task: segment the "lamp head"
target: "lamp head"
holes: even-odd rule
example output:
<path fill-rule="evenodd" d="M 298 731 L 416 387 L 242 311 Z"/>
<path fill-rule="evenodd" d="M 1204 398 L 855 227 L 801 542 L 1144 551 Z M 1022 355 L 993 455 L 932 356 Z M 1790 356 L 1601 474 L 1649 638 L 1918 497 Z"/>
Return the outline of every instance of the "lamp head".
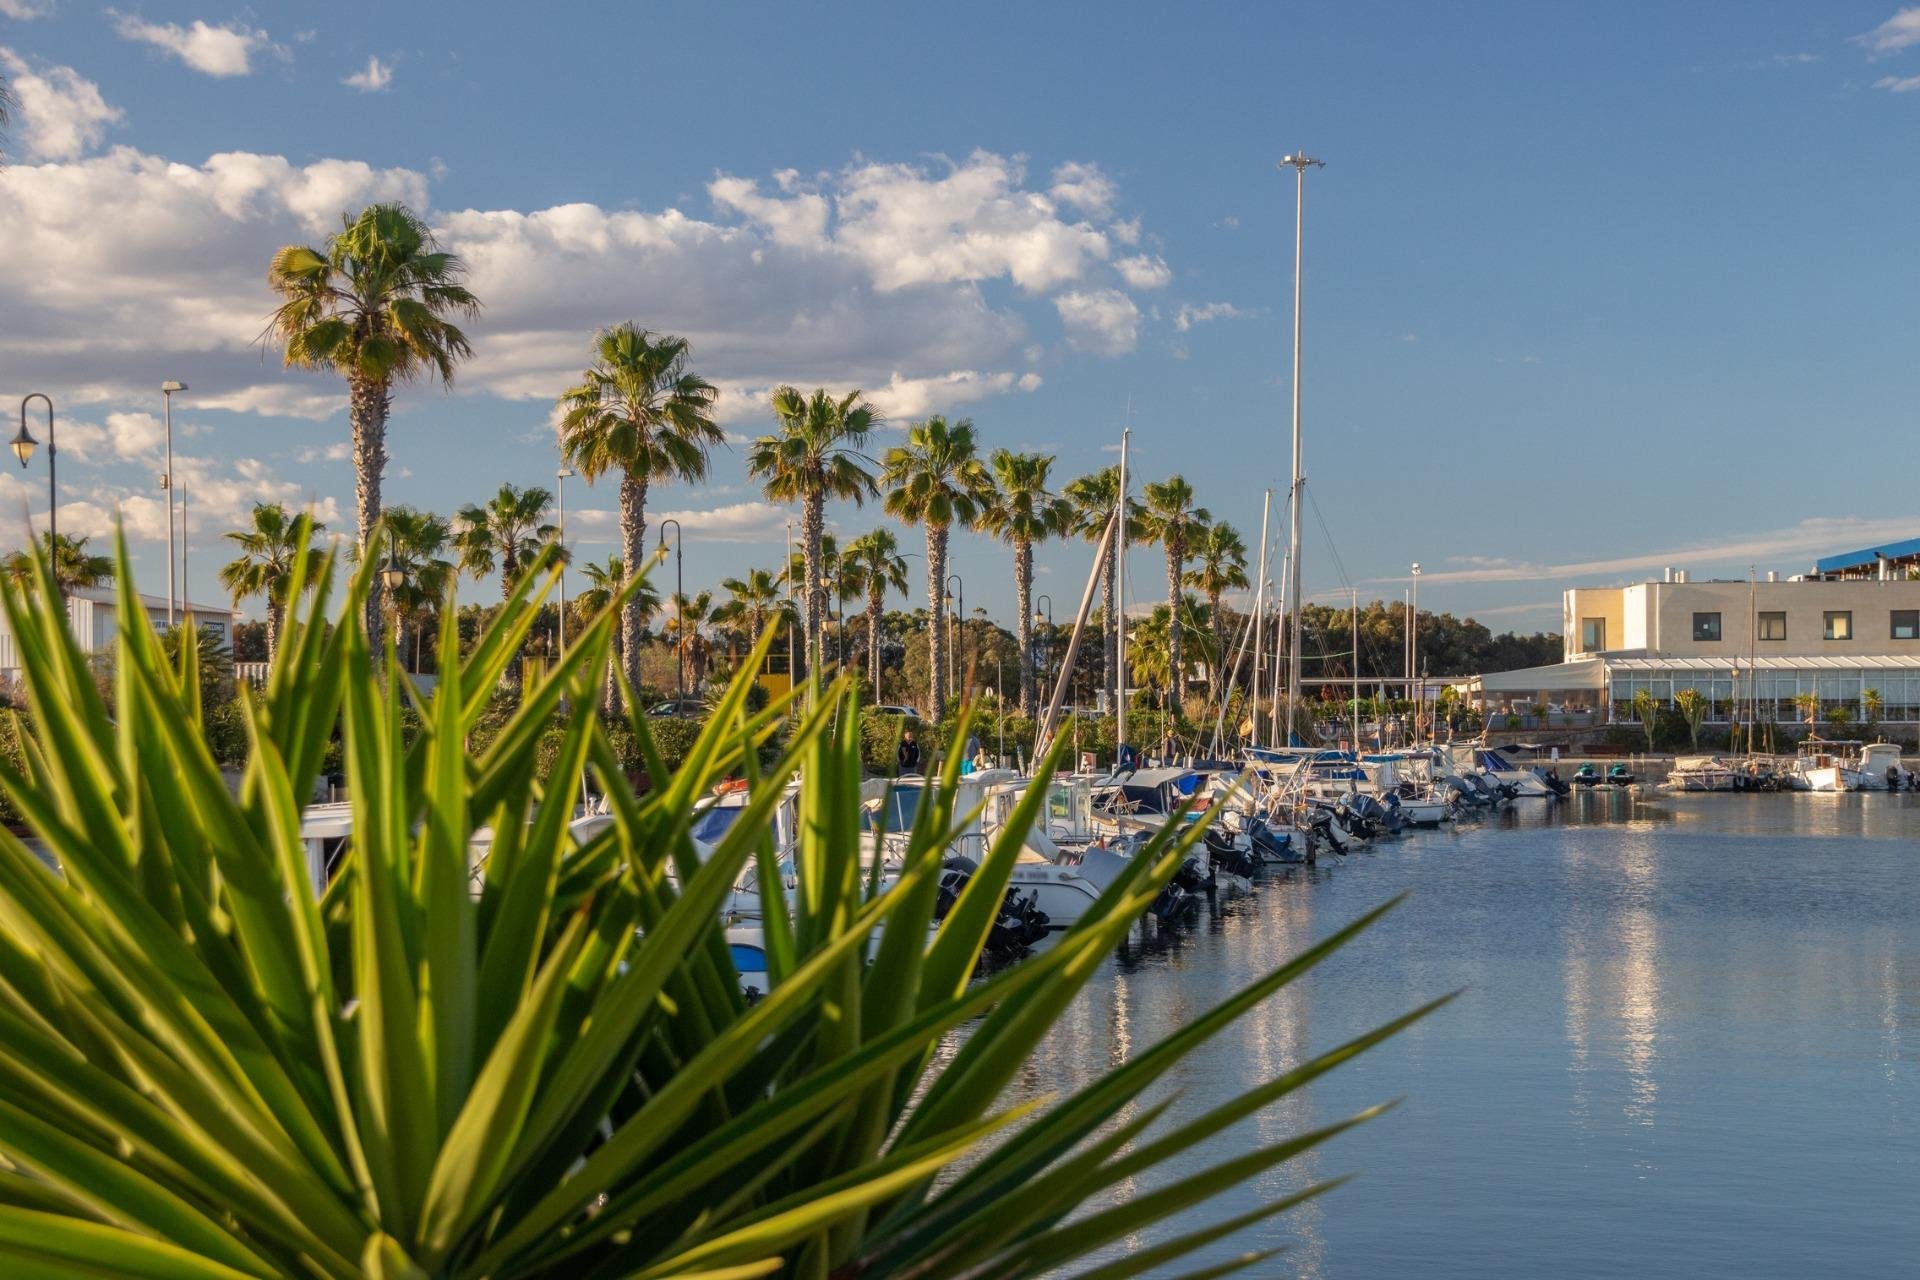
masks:
<path fill-rule="evenodd" d="M 160 389 L 165 393 L 183 392 L 189 389 L 187 385 L 176 380 L 168 380 L 162 384 Z"/>
<path fill-rule="evenodd" d="M 389 558 L 380 571 L 380 578 L 384 586 L 390 590 L 396 590 L 406 582 L 407 573 L 404 567 L 397 559 L 397 536 L 390 544 Z"/>
<path fill-rule="evenodd" d="M 37 441 L 28 430 L 23 420 L 18 432 L 11 442 L 11 448 L 23 468 L 27 465 L 37 445 Z"/>

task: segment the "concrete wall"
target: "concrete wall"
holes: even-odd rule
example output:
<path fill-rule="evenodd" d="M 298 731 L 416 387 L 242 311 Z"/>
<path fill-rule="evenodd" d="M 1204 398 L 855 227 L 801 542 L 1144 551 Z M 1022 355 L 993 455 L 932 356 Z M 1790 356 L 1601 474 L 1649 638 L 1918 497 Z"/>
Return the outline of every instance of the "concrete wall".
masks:
<path fill-rule="evenodd" d="M 1609 650 L 1644 650 L 1651 656 L 1732 658 L 1821 656 L 1843 658 L 1877 655 L 1920 657 L 1920 639 L 1893 639 L 1890 622 L 1894 610 L 1920 610 L 1920 581 L 1846 580 L 1752 584 L 1742 581 L 1637 584 L 1622 588 L 1577 588 L 1565 592 L 1566 657 L 1578 656 L 1582 618 L 1606 617 Z M 1751 624 L 1762 611 L 1786 613 L 1786 639 L 1754 641 Z M 1852 613 L 1852 639 L 1825 640 L 1825 614 L 1830 611 Z M 1695 613 L 1719 613 L 1721 626 L 1719 642 L 1694 640 Z"/>

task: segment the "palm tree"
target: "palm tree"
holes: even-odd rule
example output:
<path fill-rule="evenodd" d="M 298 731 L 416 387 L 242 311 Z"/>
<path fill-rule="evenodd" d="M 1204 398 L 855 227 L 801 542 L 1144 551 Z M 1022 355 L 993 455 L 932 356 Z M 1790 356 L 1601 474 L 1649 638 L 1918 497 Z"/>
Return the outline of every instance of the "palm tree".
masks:
<path fill-rule="evenodd" d="M 1246 572 L 1246 548 L 1240 534 L 1229 524 L 1223 521 L 1210 524 L 1201 531 L 1193 545 L 1194 568 L 1185 574 L 1185 584 L 1204 594 L 1208 602 L 1210 626 L 1215 650 L 1221 659 L 1210 666 L 1214 676 L 1210 684 L 1210 695 L 1219 697 L 1225 676 L 1222 667 L 1226 650 L 1222 597 L 1228 590 L 1244 590 L 1250 585 Z"/>
<path fill-rule="evenodd" d="M 588 622 L 610 606 L 621 590 L 625 578 L 622 557 L 612 554 L 602 563 L 587 562 L 579 568 L 588 583 L 586 590 L 577 593 L 570 605 L 581 624 Z M 660 597 L 649 581 L 644 581 L 635 589 L 634 598 L 641 611 L 643 621 L 659 610 Z M 610 713 L 617 703 L 616 670 L 625 669 L 609 663 L 601 706 Z M 616 654 L 623 653 L 624 638 L 617 630 L 611 641 Z"/>
<path fill-rule="evenodd" d="M 701 649 L 704 634 L 713 617 L 713 598 L 711 590 L 703 590 L 691 597 L 676 593 L 671 599 L 673 613 L 664 626 L 674 633 L 677 663 L 687 671 L 687 684 L 697 686 L 704 674 Z"/>
<path fill-rule="evenodd" d="M 1111 466 L 1075 479 L 1064 487 L 1063 494 L 1075 513 L 1073 529 L 1087 542 L 1097 545 L 1113 515 L 1119 496 L 1119 468 Z M 1102 585 L 1103 642 L 1102 688 L 1109 690 L 1115 687 L 1115 667 L 1117 659 L 1118 619 L 1116 610 L 1120 548 L 1114 547 L 1107 560 Z M 1130 540 L 1139 535 L 1139 507 L 1130 500 L 1126 534 Z"/>
<path fill-rule="evenodd" d="M 885 595 L 889 588 L 904 596 L 908 590 L 905 559 L 900 553 L 897 539 L 891 529 L 882 527 L 860 536 L 850 543 L 842 560 L 847 597 L 864 596 L 866 603 L 869 675 L 874 698 L 880 698 L 881 677 L 880 636 Z"/>
<path fill-rule="evenodd" d="M 460 569 L 477 578 L 500 570 L 503 598 L 510 596 L 518 581 L 545 544 L 556 540 L 557 528 L 545 520 L 553 500 L 550 492 L 537 486 L 524 489 L 506 483 L 485 505 L 467 504 L 457 513 L 452 542 L 460 554 Z"/>
<path fill-rule="evenodd" d="M 684 338 L 652 333 L 629 322 L 601 331 L 595 338 L 593 363 L 584 372 L 580 383 L 559 396 L 561 449 L 566 458 L 590 481 L 613 469 L 620 473 L 621 561 L 629 581 L 642 570 L 645 551 L 645 508 L 650 485 L 657 481 L 699 481 L 707 474 L 710 447 L 725 440 L 711 416 L 717 388 L 687 369 L 691 348 Z M 628 680 L 637 687 L 644 616 L 638 600 L 629 600 L 621 619 L 622 650 Z"/>
<path fill-rule="evenodd" d="M 411 631 L 414 641 L 414 670 L 420 666 L 427 617 L 444 605 L 455 574 L 455 564 L 443 556 L 452 538 L 451 526 L 445 517 L 404 504 L 387 509 L 383 516 L 386 535 L 384 551 L 401 568 L 403 577 L 390 602 L 396 621 L 396 650 L 404 655 L 406 632 Z"/>
<path fill-rule="evenodd" d="M 43 533 L 37 538 L 41 552 L 50 558 L 55 587 L 63 592 L 75 589 L 99 586 L 112 581 L 116 575 L 113 557 L 87 553 L 89 538 Z M 0 565 L 0 571 L 17 584 L 24 585 L 30 582 L 34 573 L 32 557 L 24 550 L 10 553 Z"/>
<path fill-rule="evenodd" d="M 822 614 L 826 605 L 822 548 L 825 503 L 829 498 L 860 503 L 878 491 L 868 465 L 873 461 L 860 451 L 881 419 L 858 389 L 838 398 L 819 388 L 809 396 L 785 385 L 775 389 L 770 399 L 781 432 L 756 438 L 748 457 L 748 476 L 763 479 L 766 496 L 775 502 L 801 503 L 804 570 L 802 597 L 808 670 L 816 670 L 821 662 Z"/>
<path fill-rule="evenodd" d="M 458 256 L 441 250 L 424 220 L 403 205 L 382 202 L 343 219 L 343 227 L 322 246 L 285 245 L 272 256 L 267 283 L 282 300 L 270 318 L 264 337 L 281 345 L 286 365 L 338 371 L 347 379 L 357 497 L 357 545 L 364 556 L 379 524 L 387 423 L 394 386 L 426 373 L 447 385 L 458 363 L 472 354 L 468 337 L 451 319 L 476 317 L 482 304 L 463 284 L 467 268 Z M 378 579 L 367 605 L 370 631 L 379 634 Z"/>
<path fill-rule="evenodd" d="M 784 614 L 789 603 L 784 597 L 780 576 L 771 570 L 756 568 L 748 571 L 743 577 L 723 579 L 720 585 L 731 597 L 712 611 L 712 619 L 717 622 L 743 625 L 749 646 L 758 642 L 768 621 L 773 617 Z M 729 661 L 734 661 L 735 654 L 729 651 Z"/>
<path fill-rule="evenodd" d="M 926 529 L 929 612 L 930 714 L 937 718 L 945 715 L 945 666 L 944 593 L 948 539 L 953 525 L 971 526 L 992 496 L 992 477 L 978 457 L 973 424 L 965 419 L 950 424 L 942 415 L 910 427 L 906 443 L 887 450 L 881 483 L 887 488 L 885 508 L 888 513 Z"/>
<path fill-rule="evenodd" d="M 996 483 L 996 495 L 980 516 L 978 528 L 1011 545 L 1014 552 L 1014 580 L 1018 609 L 1019 676 L 1021 714 L 1032 719 L 1037 710 L 1032 609 L 1033 544 L 1070 531 L 1074 522 L 1073 504 L 1049 491 L 1047 484 L 1053 457 L 1034 453 L 1015 453 L 1001 448 L 992 455 L 991 464 Z"/>
<path fill-rule="evenodd" d="M 1165 550 L 1170 605 L 1178 601 L 1189 547 L 1196 532 L 1210 521 L 1210 515 L 1205 509 L 1194 506 L 1194 491 L 1185 478 L 1177 474 L 1162 481 L 1147 483 L 1143 489 L 1143 531 L 1147 538 L 1160 543 Z M 1169 630 L 1169 670 L 1180 681 L 1173 689 L 1173 709 L 1178 710 L 1183 699 L 1185 670 L 1182 659 L 1183 627 L 1175 626 Z"/>
<path fill-rule="evenodd" d="M 276 657 L 288 590 L 297 568 L 304 561 L 304 573 L 310 577 L 317 572 L 323 554 L 312 541 L 326 527 L 305 515 L 295 517 L 281 504 L 256 503 L 252 510 L 249 528 L 227 532 L 224 537 L 241 549 L 237 558 L 221 567 L 217 576 L 236 604 L 254 595 L 266 598 L 267 649 L 270 663 Z"/>
<path fill-rule="evenodd" d="M 786 567 L 776 575 L 776 580 L 786 592 L 789 602 L 798 610 L 806 578 L 807 557 L 804 548 L 789 550 Z M 822 532 L 819 554 L 823 597 L 831 598 L 830 588 L 838 588 L 835 580 L 840 553 L 836 537 L 832 532 Z M 823 625 L 831 620 L 831 608 L 823 608 Z M 824 663 L 825 653 L 823 640 L 822 659 Z"/>

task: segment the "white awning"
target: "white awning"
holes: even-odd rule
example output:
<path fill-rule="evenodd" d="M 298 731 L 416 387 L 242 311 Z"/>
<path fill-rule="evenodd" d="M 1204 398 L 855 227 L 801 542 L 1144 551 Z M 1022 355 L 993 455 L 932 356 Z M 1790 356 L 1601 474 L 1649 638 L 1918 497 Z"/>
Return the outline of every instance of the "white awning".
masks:
<path fill-rule="evenodd" d="M 1726 673 L 1734 671 L 1789 671 L 1814 669 L 1844 671 L 1865 669 L 1906 671 L 1920 673 L 1920 656 L 1888 655 L 1841 656 L 1768 656 L 1757 658 L 1652 657 L 1608 658 L 1601 660 L 1610 671 L 1624 673 L 1664 671 L 1692 671 Z"/>
<path fill-rule="evenodd" d="M 1478 691 L 1482 693 L 1522 693 L 1561 690 L 1600 690 L 1606 687 L 1606 662 L 1595 657 L 1571 662 L 1485 674 L 1477 678 Z"/>

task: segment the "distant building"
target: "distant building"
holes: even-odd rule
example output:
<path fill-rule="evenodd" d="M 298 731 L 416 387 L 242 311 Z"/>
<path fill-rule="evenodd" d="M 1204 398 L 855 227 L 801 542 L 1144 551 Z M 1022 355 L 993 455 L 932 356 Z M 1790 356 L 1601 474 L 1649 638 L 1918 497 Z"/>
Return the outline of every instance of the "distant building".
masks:
<path fill-rule="evenodd" d="M 1796 697 L 1816 695 L 1821 726 L 1835 708 L 1846 708 L 1854 721 L 1864 719 L 1870 690 L 1880 697 L 1879 723 L 1920 723 L 1920 539 L 1820 559 L 1811 573 L 1783 580 L 1771 572 L 1762 580 L 1693 580 L 1685 570 L 1667 570 L 1660 580 L 1622 586 L 1569 588 L 1563 595 L 1563 663 L 1484 675 L 1462 684 L 1461 691 L 1495 715 L 1545 705 L 1574 722 L 1633 721 L 1632 698 L 1642 688 L 1667 706 L 1682 689 L 1696 689 L 1709 700 L 1708 724 L 1753 719 L 1789 725 L 1806 721 Z"/>
<path fill-rule="evenodd" d="M 110 588 L 76 588 L 65 593 L 65 603 L 71 629 L 83 652 L 90 654 L 109 651 L 113 646 L 117 632 L 115 589 Z M 230 646 L 233 639 L 233 627 L 240 617 L 228 606 L 196 603 L 190 605 L 190 616 L 203 628 L 213 633 L 221 643 Z M 17 676 L 19 663 L 13 635 L 6 617 L 0 613 L 0 678 L 10 679 Z M 165 630 L 168 610 L 165 597 L 140 595 L 140 603 L 157 629 Z"/>

